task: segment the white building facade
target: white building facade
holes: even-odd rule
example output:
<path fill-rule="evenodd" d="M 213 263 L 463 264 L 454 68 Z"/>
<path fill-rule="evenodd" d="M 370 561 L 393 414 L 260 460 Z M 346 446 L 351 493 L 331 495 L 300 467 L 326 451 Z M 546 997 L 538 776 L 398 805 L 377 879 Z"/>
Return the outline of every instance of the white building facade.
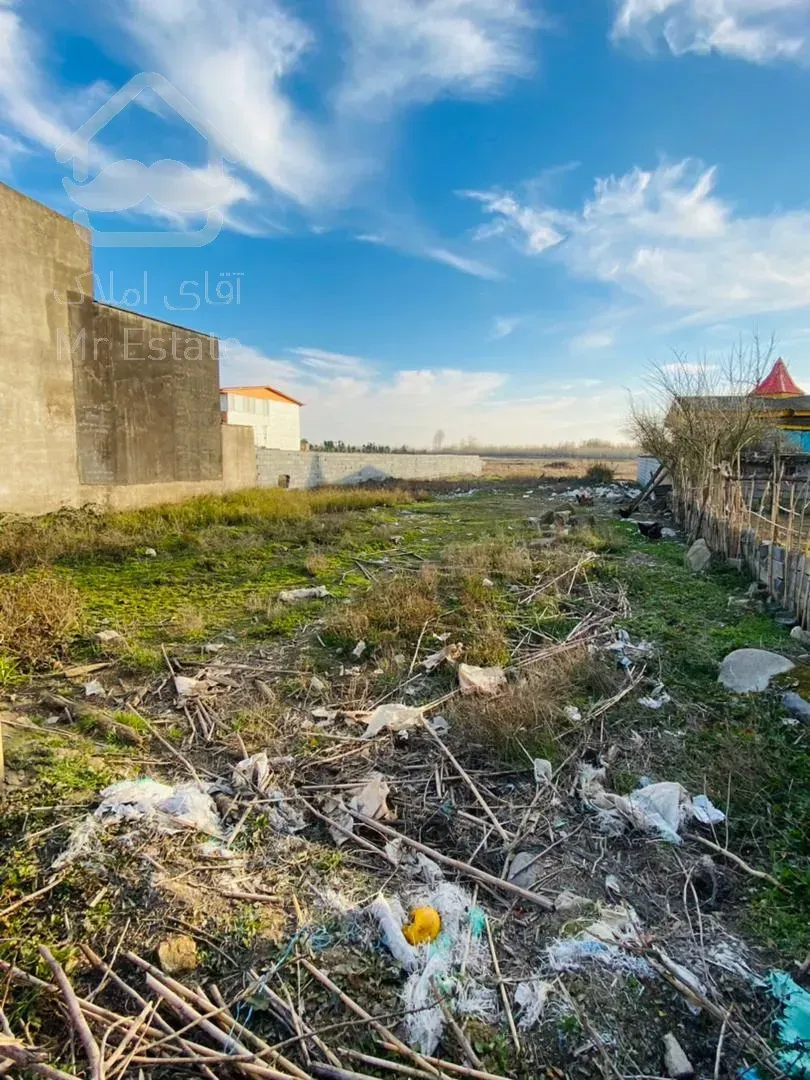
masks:
<path fill-rule="evenodd" d="M 255 445 L 266 448 L 299 451 L 301 442 L 300 425 L 300 411 L 302 403 L 269 386 L 222 387 L 221 392 L 221 409 L 223 422 L 233 425 L 249 426 L 253 428 Z"/>

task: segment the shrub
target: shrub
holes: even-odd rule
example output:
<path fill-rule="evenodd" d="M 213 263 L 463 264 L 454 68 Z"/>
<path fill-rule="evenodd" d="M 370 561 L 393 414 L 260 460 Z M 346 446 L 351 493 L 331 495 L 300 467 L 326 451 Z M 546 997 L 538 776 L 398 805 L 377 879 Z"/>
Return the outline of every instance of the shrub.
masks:
<path fill-rule="evenodd" d="M 615 469 L 604 463 L 595 463 L 588 468 L 583 479 L 588 483 L 596 485 L 609 484 L 613 482 L 615 475 Z"/>
<path fill-rule="evenodd" d="M 80 595 L 74 586 L 49 571 L 39 571 L 28 574 L 0 577 L 0 651 L 17 660 L 24 666 L 34 667 L 59 655 L 79 629 L 81 621 L 81 604 Z"/>

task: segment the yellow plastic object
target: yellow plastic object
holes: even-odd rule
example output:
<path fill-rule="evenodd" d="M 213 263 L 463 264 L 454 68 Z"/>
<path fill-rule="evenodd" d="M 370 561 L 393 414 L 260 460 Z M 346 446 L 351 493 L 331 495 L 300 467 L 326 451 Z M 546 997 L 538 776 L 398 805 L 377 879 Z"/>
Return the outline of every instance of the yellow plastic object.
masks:
<path fill-rule="evenodd" d="M 415 908 L 411 913 L 411 921 L 403 927 L 403 935 L 412 946 L 429 943 L 435 940 L 441 931 L 441 918 L 438 911 L 431 907 Z"/>

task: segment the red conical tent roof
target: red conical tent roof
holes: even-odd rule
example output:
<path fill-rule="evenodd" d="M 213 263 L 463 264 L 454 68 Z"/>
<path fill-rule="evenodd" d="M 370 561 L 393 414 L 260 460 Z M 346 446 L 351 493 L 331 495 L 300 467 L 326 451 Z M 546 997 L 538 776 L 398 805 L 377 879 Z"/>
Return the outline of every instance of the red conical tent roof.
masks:
<path fill-rule="evenodd" d="M 803 396 L 803 392 L 792 379 L 781 356 L 776 361 L 770 372 L 756 387 L 752 392 L 752 396 L 769 397 Z"/>

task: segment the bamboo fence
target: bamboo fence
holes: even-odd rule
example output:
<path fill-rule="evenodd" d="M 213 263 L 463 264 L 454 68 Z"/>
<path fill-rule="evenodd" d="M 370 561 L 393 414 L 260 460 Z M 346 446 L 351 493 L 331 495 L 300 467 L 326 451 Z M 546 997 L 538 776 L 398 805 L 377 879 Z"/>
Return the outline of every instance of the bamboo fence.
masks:
<path fill-rule="evenodd" d="M 810 478 L 785 479 L 784 468 L 775 454 L 769 476 L 760 471 L 745 475 L 745 466 L 738 461 L 733 468 L 726 464 L 711 467 L 701 484 L 675 483 L 673 494 L 674 511 L 690 541 L 702 537 L 712 551 L 747 568 L 755 581 L 766 587 L 769 595 L 794 615 L 804 629 L 810 626 Z"/>

